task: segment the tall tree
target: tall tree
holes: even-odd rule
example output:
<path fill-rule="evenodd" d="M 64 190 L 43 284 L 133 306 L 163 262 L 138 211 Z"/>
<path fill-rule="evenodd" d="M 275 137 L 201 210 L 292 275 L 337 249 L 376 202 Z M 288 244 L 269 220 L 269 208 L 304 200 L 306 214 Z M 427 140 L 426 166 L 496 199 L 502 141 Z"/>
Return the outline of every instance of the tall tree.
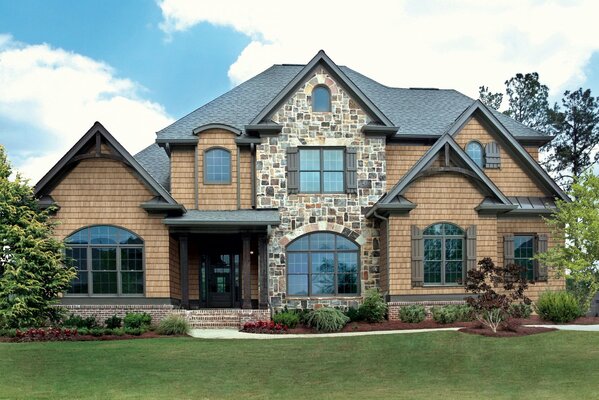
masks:
<path fill-rule="evenodd" d="M 537 72 L 523 74 L 519 73 L 505 82 L 508 102 L 508 108 L 504 113 L 511 117 L 529 127 L 543 132 L 547 132 L 549 125 L 549 121 L 548 112 L 549 108 L 548 97 L 548 87 L 540 83 L 539 76 Z"/>
<path fill-rule="evenodd" d="M 12 171 L 3 147 L 0 146 L 0 325 L 12 327 L 40 326 L 47 321 L 57 317 L 59 311 L 55 306 L 59 294 L 68 288 L 71 280 L 76 276 L 73 268 L 64 267 L 63 244 L 52 237 L 54 225 L 48 211 L 40 210 L 34 197 L 33 190 L 17 172 L 15 180 L 10 179 Z"/>
<path fill-rule="evenodd" d="M 483 85 L 479 87 L 479 98 L 486 106 L 496 109 L 494 110 L 499 110 L 503 100 L 503 93 L 497 92 L 498 93 L 493 93 L 489 91 L 489 87 Z"/>
<path fill-rule="evenodd" d="M 556 136 L 554 140 L 545 147 L 550 153 L 545 165 L 548 170 L 555 173 L 558 181 L 568 188 L 574 178 L 579 176 L 590 167 L 599 160 L 599 154 L 597 154 L 597 146 L 599 146 L 599 99 L 592 96 L 590 89 L 584 90 L 580 88 L 574 92 L 566 91 L 562 100 L 562 108 L 553 110 L 549 113 L 552 126 Z"/>

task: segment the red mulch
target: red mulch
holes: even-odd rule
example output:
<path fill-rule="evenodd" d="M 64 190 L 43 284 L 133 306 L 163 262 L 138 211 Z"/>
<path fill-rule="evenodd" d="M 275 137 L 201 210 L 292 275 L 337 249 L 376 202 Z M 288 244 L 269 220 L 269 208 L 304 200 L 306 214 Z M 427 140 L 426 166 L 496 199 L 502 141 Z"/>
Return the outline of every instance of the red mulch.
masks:
<path fill-rule="evenodd" d="M 174 335 L 168 336 L 160 335 L 153 331 L 149 331 L 142 334 L 138 336 L 132 335 L 124 335 L 120 336 L 116 335 L 104 335 L 100 336 L 84 335 L 80 335 L 74 336 L 68 339 L 62 340 L 39 340 L 25 341 L 14 338 L 4 337 L 0 337 L 0 342 L 29 342 L 27 343 L 36 342 L 65 341 L 69 342 L 76 341 L 104 341 L 119 340 L 142 339 L 160 338 L 181 337 L 185 337 L 188 335 Z"/>
<path fill-rule="evenodd" d="M 534 327 L 515 326 L 510 329 L 500 329 L 495 333 L 491 330 L 485 327 L 480 326 L 459 329 L 459 331 L 464 333 L 480 335 L 490 337 L 514 337 L 525 336 L 549 332 L 552 331 L 558 330 L 554 328 Z"/>
<path fill-rule="evenodd" d="M 573 325 L 571 324 L 580 325 L 586 325 L 599 324 L 599 317 L 588 317 L 584 316 L 576 319 L 576 320 L 567 323 L 561 324 L 562 325 Z M 514 320 L 523 325 L 536 324 L 543 324 L 556 325 L 560 325 L 550 321 L 543 320 L 537 316 L 532 316 L 527 319 L 520 319 Z"/>

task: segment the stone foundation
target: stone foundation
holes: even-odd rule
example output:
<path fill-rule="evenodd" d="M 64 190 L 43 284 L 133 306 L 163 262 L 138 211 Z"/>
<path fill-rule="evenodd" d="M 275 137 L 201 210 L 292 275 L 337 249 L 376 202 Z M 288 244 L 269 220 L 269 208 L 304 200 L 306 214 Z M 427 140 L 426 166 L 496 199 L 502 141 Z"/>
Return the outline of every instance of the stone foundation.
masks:
<path fill-rule="evenodd" d="M 425 307 L 426 315 L 426 319 L 432 319 L 432 311 L 431 311 L 433 307 L 440 307 L 448 305 L 461 305 L 466 304 L 465 301 L 458 300 L 456 301 L 425 301 L 403 302 L 388 302 L 388 312 L 389 320 L 400 320 L 399 315 L 399 310 L 403 307 L 413 305 L 422 305 Z"/>

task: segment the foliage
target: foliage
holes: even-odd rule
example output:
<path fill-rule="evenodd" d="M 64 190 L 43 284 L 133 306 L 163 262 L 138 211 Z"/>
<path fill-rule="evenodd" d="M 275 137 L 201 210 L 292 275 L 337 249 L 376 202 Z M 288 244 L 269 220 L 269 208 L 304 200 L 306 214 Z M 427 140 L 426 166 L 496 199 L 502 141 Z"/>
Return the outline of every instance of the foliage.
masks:
<path fill-rule="evenodd" d="M 540 262 L 554 269 L 558 276 L 567 276 L 570 281 L 569 287 L 576 289 L 572 292 L 576 297 L 582 310 L 586 312 L 589 308 L 591 299 L 599 289 L 599 217 L 599 177 L 595 176 L 590 173 L 586 173 L 574 182 L 568 194 L 577 200 L 571 202 L 557 201 L 557 211 L 546 222 L 551 227 L 554 237 L 566 239 L 565 243 L 560 241 L 546 252 L 537 256 Z"/>
<path fill-rule="evenodd" d="M 163 335 L 182 335 L 186 334 L 189 330 L 189 324 L 185 318 L 179 315 L 172 314 L 160 321 L 156 330 L 158 334 Z"/>
<path fill-rule="evenodd" d="M 478 262 L 478 268 L 468 271 L 466 282 L 466 291 L 471 292 L 477 296 L 467 298 L 467 302 L 473 309 L 473 313 L 480 322 L 496 332 L 498 328 L 508 317 L 511 304 L 516 301 L 520 301 L 527 305 L 531 303 L 524 293 L 529 284 L 523 276 L 521 267 L 513 264 L 502 267 L 496 266 L 490 258 L 485 258 Z"/>
<path fill-rule="evenodd" d="M 307 319 L 307 325 L 313 328 L 319 332 L 336 332 L 341 330 L 349 322 L 349 318 L 338 309 L 327 307 L 323 307 L 311 311 Z"/>
<path fill-rule="evenodd" d="M 363 315 L 361 314 L 359 309 L 352 307 L 350 307 L 346 310 L 345 310 L 344 314 L 349 318 L 350 322 L 356 322 L 363 321 Z"/>
<path fill-rule="evenodd" d="M 483 85 L 479 87 L 479 99 L 487 106 L 496 110 L 499 110 L 503 100 L 503 93 L 497 92 L 499 93 L 493 93 L 489 91 L 489 88 Z"/>
<path fill-rule="evenodd" d="M 549 129 L 549 105 L 548 101 L 549 91 L 547 86 L 539 83 L 539 74 L 535 72 L 523 74 L 519 73 L 505 82 L 506 90 L 506 95 L 508 102 L 508 108 L 504 113 L 517 121 L 531 128 L 545 132 Z"/>
<path fill-rule="evenodd" d="M 557 323 L 564 323 L 569 322 L 581 316 L 581 312 L 578 301 L 572 294 L 565 291 L 549 291 L 541 294 L 535 305 L 536 311 L 542 319 L 551 321 Z"/>
<path fill-rule="evenodd" d="M 287 332 L 287 327 L 281 324 L 278 324 L 273 321 L 247 321 L 243 326 L 241 330 L 244 332 L 253 333 L 257 333 L 278 334 Z"/>
<path fill-rule="evenodd" d="M 387 313 L 387 304 L 383 297 L 377 289 L 371 289 L 366 292 L 365 297 L 363 302 L 359 307 L 358 311 L 362 319 L 368 322 L 374 323 L 378 322 L 382 322 L 385 318 Z"/>
<path fill-rule="evenodd" d="M 89 330 L 89 334 L 93 336 L 97 337 L 101 336 L 105 334 L 105 330 L 102 328 L 97 327 Z"/>
<path fill-rule="evenodd" d="M 400 321 L 408 323 L 418 323 L 424 321 L 426 317 L 426 311 L 424 305 L 407 305 L 409 306 L 404 306 L 400 308 L 399 313 Z"/>
<path fill-rule="evenodd" d="M 557 175 L 557 180 L 569 187 L 573 180 L 581 175 L 599 160 L 599 153 L 594 152 L 599 144 L 599 99 L 592 96 L 590 89 L 584 90 L 580 88 L 574 92 L 566 91 L 562 100 L 562 109 L 556 108 L 550 112 L 551 122 L 554 129 L 555 137 L 545 148 L 550 151 L 550 155 L 545 164 L 546 168 Z"/>
<path fill-rule="evenodd" d="M 67 290 L 71 281 L 76 276 L 73 268 L 64 266 L 63 251 L 64 245 L 52 236 L 55 225 L 50 216 L 50 210 L 40 210 L 31 188 L 18 172 L 14 180 L 9 180 L 12 172 L 3 147 L 0 145 L 0 222 L 0 296 L 0 320 L 7 327 L 42 326 L 48 321 L 55 322 L 59 320 L 61 309 L 56 306 L 59 294 Z"/>
<path fill-rule="evenodd" d="M 295 328 L 298 324 L 300 319 L 299 314 L 291 311 L 284 311 L 275 314 L 272 318 L 275 324 L 279 324 L 287 327 L 291 329 Z"/>
<path fill-rule="evenodd" d="M 462 322 L 471 321 L 473 318 L 473 310 L 471 306 L 465 305 L 446 305 L 448 306 L 437 307 L 433 307 L 432 311 L 433 321 L 443 324 L 448 324 L 456 322 Z"/>
<path fill-rule="evenodd" d="M 150 326 L 152 321 L 152 317 L 147 313 L 127 313 L 123 320 L 123 325 L 125 329 L 130 328 L 135 329 L 148 330 Z"/>
<path fill-rule="evenodd" d="M 124 331 L 124 333 L 128 335 L 139 336 L 147 330 L 145 328 L 135 327 L 129 327 L 125 326 Z"/>
<path fill-rule="evenodd" d="M 118 317 L 117 315 L 113 315 L 105 320 L 105 324 L 106 328 L 111 329 L 120 328 L 122 324 L 122 318 Z"/>
<path fill-rule="evenodd" d="M 0 337 L 5 337 L 12 338 L 16 337 L 16 330 L 18 329 L 12 328 L 8 328 L 6 329 L 0 329 Z"/>
<path fill-rule="evenodd" d="M 108 329 L 106 330 L 110 332 L 105 332 L 105 334 L 108 334 L 116 336 L 123 336 L 125 332 L 124 333 L 124 328 L 114 328 L 112 329 Z"/>
<path fill-rule="evenodd" d="M 78 315 L 72 314 L 67 318 L 62 321 L 62 326 L 66 327 L 77 328 L 84 328 L 91 329 L 99 327 L 99 324 L 95 316 L 86 317 L 85 318 Z"/>
<path fill-rule="evenodd" d="M 524 319 L 526 319 L 530 317 L 532 313 L 532 307 L 530 304 L 520 303 L 515 303 L 510 306 L 509 311 L 509 316 L 513 318 Z"/>

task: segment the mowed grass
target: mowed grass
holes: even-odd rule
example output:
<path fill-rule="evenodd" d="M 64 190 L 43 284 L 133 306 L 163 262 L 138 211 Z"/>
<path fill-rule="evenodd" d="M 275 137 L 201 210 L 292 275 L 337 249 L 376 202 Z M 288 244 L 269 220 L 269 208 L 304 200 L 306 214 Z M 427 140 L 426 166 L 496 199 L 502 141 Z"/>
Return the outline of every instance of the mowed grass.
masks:
<path fill-rule="evenodd" d="M 482 399 L 599 399 L 599 334 L 591 332 L 557 332 L 518 338 L 488 338 L 452 332 L 425 333 L 318 339 L 258 340 L 201 340 L 188 338 L 132 340 L 105 342 L 66 342 L 15 344 L 0 344 L 0 398 L 15 399 L 248 399 Z"/>

